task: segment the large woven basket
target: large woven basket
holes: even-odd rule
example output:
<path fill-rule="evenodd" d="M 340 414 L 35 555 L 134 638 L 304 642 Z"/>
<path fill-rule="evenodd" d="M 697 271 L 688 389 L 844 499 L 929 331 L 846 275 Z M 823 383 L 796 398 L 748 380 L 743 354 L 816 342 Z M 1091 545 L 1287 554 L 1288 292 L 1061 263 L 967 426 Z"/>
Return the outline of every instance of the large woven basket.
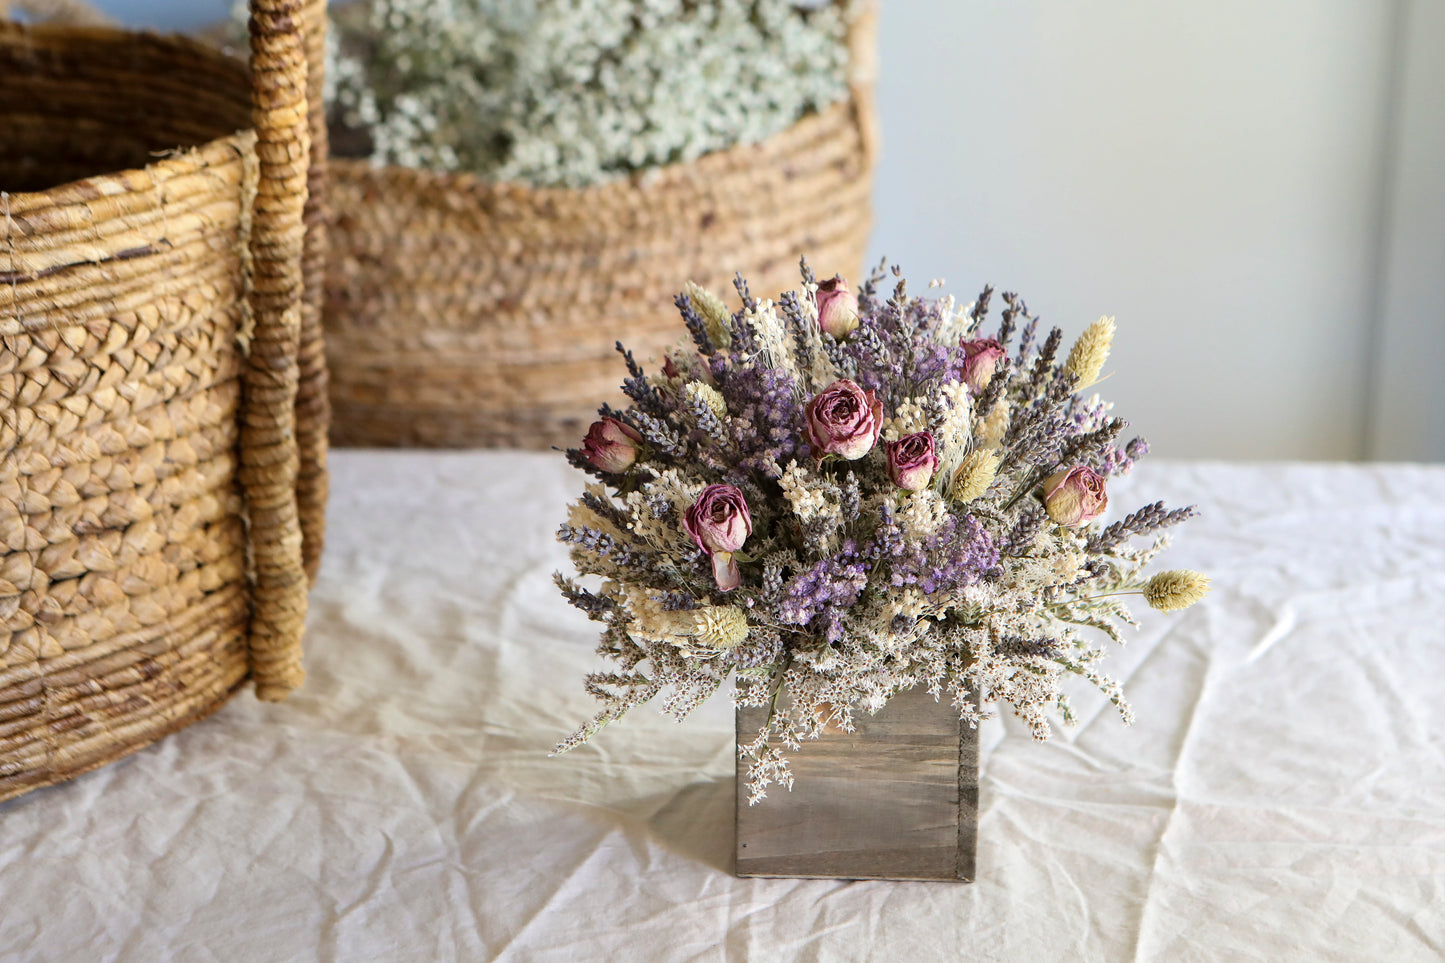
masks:
<path fill-rule="evenodd" d="M 622 182 L 585 189 L 534 189 L 472 177 L 332 159 L 329 204 L 332 218 L 323 310 L 333 405 L 332 442 L 340 445 L 519 446 L 575 445 L 602 400 L 620 400 L 615 340 L 621 339 L 642 358 L 679 339 L 682 330 L 672 298 L 687 279 L 727 294 L 738 271 L 760 292 L 796 287 L 800 254 L 825 274 L 860 274 L 871 217 L 869 195 L 875 147 L 872 95 L 874 14 L 870 8 L 852 29 L 851 101 L 821 111 L 760 145 L 742 146 Z"/>
<path fill-rule="evenodd" d="M 249 678 L 261 699 L 280 699 L 301 681 L 300 646 L 309 576 L 318 556 L 325 494 L 325 403 L 317 304 L 304 305 L 303 260 L 316 272 L 322 256 L 318 177 L 326 141 L 309 136 L 307 58 L 319 55 L 325 18 L 322 0 L 252 0 L 252 68 L 190 41 L 96 27 L 0 25 L 0 510 L 0 800 L 74 776 L 131 752 L 215 710 Z"/>

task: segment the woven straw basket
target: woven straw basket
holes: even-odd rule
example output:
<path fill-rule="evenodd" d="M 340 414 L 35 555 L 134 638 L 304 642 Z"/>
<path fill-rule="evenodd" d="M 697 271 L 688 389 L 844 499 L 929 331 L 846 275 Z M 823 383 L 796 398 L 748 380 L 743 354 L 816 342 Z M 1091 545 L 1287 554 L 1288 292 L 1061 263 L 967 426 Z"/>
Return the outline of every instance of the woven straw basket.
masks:
<path fill-rule="evenodd" d="M 332 159 L 328 202 L 332 215 L 323 311 L 333 406 L 332 442 L 340 445 L 505 446 L 575 446 L 603 400 L 620 401 L 617 338 L 644 359 L 682 336 L 673 296 L 689 278 L 720 293 L 730 292 L 734 271 L 748 278 L 755 292 L 796 287 L 800 254 L 823 273 L 860 274 L 870 222 L 869 191 L 875 148 L 872 96 L 874 13 L 870 8 L 853 26 L 850 101 L 813 114 L 761 145 L 742 146 L 622 182 L 585 189 L 536 189 L 447 174 Z"/>
<path fill-rule="evenodd" d="M 307 61 L 325 40 L 322 0 L 253 0 L 253 69 L 190 41 L 74 24 L 0 27 L 0 483 L 0 800 L 77 775 L 131 752 L 215 710 L 249 677 L 261 699 L 280 699 L 301 681 L 300 649 L 310 569 L 318 559 L 325 492 L 325 407 L 317 283 L 306 307 L 303 260 L 316 275 L 322 259 L 319 206 L 324 136 L 312 142 Z"/>

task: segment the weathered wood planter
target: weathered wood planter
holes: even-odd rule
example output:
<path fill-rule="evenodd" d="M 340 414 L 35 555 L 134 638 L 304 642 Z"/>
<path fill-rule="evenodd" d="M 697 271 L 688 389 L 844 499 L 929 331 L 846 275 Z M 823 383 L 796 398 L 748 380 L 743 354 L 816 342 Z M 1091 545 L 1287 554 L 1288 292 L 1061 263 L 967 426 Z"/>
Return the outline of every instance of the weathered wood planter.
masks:
<path fill-rule="evenodd" d="M 961 721 L 947 698 L 936 702 L 922 687 L 897 696 L 875 715 L 858 714 L 854 733 L 834 732 L 806 744 L 791 757 L 795 788 L 772 790 L 765 801 L 749 807 L 743 773 L 738 772 L 736 873 L 740 876 L 973 881 L 975 868 L 978 794 L 978 731 Z M 736 724 L 739 743 L 749 741 L 766 719 L 766 708 L 739 710 Z"/>

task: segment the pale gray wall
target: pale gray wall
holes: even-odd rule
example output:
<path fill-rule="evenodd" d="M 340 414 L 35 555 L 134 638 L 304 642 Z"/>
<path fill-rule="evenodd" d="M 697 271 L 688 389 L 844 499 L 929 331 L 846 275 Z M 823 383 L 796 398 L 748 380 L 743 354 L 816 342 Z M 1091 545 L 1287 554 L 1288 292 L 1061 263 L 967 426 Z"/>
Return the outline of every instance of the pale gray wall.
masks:
<path fill-rule="evenodd" d="M 1111 377 L 1100 389 L 1161 454 L 1179 457 L 1445 459 L 1445 0 L 1151 0 L 966 0 L 882 0 L 878 97 L 884 150 L 877 177 L 874 254 L 902 263 L 918 291 L 934 276 L 965 300 L 985 281 L 1023 293 L 1034 310 L 1072 336 L 1101 313 L 1115 315 L 1119 325 Z M 182 28 L 214 21 L 228 10 L 228 0 L 100 0 L 100 5 L 128 22 Z"/>
<path fill-rule="evenodd" d="M 1390 142 L 1392 161 L 1386 187 L 1386 217 L 1381 278 L 1380 350 L 1373 385 L 1369 445 L 1370 457 L 1389 459 L 1445 460 L 1445 0 L 1414 0 L 1403 7 Z"/>
<path fill-rule="evenodd" d="M 1445 360 L 1445 218 L 1440 217 L 1441 155 L 1438 142 L 1416 144 L 1398 178 L 1391 118 L 1441 129 L 1445 43 L 1440 0 L 1418 0 L 1431 11 L 1411 30 L 1401 31 L 1402 3 L 1310 0 L 1175 2 L 1004 0 L 955 3 L 885 0 L 878 95 L 884 145 L 877 183 L 876 252 L 899 262 L 915 277 L 944 276 L 961 297 L 986 280 L 1024 293 L 1032 308 L 1073 335 L 1100 313 L 1118 317 L 1114 378 L 1100 388 L 1163 455 L 1264 458 L 1445 457 L 1445 395 L 1440 388 Z M 1383 423 L 1400 418 L 1395 398 L 1372 419 L 1376 390 L 1404 384 L 1392 366 L 1409 366 L 1412 427 L 1393 438 Z M 1393 110 L 1401 33 L 1412 36 L 1411 106 L 1405 118 Z M 1400 316 L 1389 345 L 1399 360 L 1381 357 L 1383 298 Z M 1434 425 L 1432 445 L 1416 444 L 1426 421 Z M 1388 201 L 1400 215 L 1391 228 Z"/>

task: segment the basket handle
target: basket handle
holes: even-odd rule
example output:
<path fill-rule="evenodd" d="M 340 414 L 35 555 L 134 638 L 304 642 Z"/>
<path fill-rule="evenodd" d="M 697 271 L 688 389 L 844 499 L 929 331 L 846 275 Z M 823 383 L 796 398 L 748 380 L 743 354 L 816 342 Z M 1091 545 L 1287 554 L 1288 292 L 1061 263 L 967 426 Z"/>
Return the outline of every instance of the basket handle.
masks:
<path fill-rule="evenodd" d="M 324 546 L 325 514 L 329 488 L 327 464 L 329 427 L 331 418 L 322 319 L 324 277 L 328 252 L 325 206 L 329 141 L 323 93 L 328 22 L 326 2 L 316 2 L 307 6 L 307 96 L 311 151 L 307 198 L 303 214 L 306 231 L 302 262 L 303 292 L 300 341 L 298 348 L 299 381 L 296 405 L 296 433 L 300 463 L 297 482 L 298 513 L 303 536 L 303 563 L 309 580 L 314 583 Z"/>
<path fill-rule="evenodd" d="M 297 433 L 297 410 L 304 295 L 303 258 L 306 247 L 306 210 L 312 147 L 308 103 L 308 28 L 324 23 L 324 0 L 249 0 L 253 117 L 259 173 L 251 230 L 252 283 L 250 301 L 255 325 L 243 381 L 240 478 L 250 523 L 250 543 L 253 559 L 252 611 L 248 637 L 250 671 L 260 700 L 279 701 L 302 682 L 301 639 L 306 619 L 308 580 L 303 561 L 303 536 L 297 493 L 300 464 Z"/>

